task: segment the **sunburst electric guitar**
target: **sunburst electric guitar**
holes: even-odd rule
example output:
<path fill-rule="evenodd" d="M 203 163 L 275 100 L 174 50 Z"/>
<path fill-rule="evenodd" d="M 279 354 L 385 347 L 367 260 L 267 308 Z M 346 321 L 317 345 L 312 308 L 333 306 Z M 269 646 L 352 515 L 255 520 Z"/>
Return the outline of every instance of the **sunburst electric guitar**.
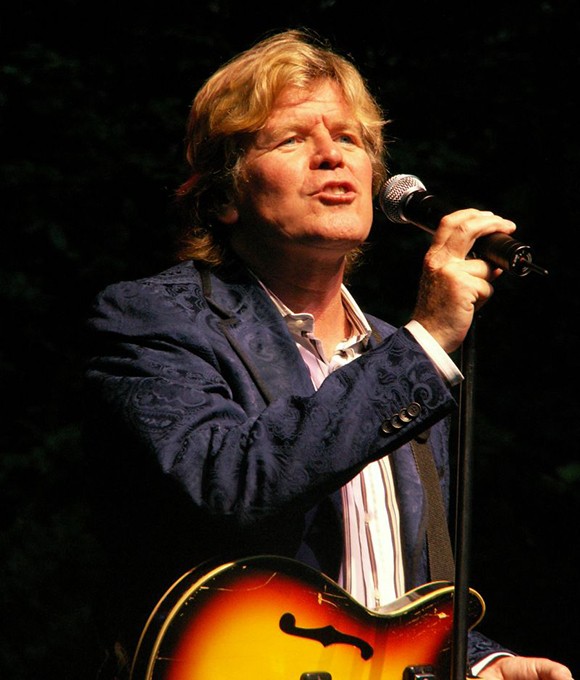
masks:
<path fill-rule="evenodd" d="M 446 582 L 432 582 L 409 592 L 391 605 L 376 612 L 364 608 L 331 580 L 301 563 L 285 558 L 265 556 L 248 558 L 211 568 L 197 568 L 187 573 L 170 588 L 152 613 L 143 631 L 132 667 L 131 680 L 400 680 L 419 669 L 414 676 L 433 676 L 439 680 L 447 674 L 453 627 L 453 586 Z M 469 629 L 483 618 L 485 606 L 480 595 L 471 589 L 467 604 Z"/>

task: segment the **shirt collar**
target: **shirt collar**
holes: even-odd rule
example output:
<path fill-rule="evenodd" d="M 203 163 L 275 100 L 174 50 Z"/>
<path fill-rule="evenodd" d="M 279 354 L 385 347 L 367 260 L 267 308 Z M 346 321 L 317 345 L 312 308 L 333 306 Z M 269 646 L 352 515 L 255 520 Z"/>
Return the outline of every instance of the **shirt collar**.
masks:
<path fill-rule="evenodd" d="M 311 313 L 295 313 L 261 281 L 256 277 L 286 322 L 289 330 L 294 338 L 301 338 L 308 337 L 314 340 L 315 326 L 315 319 Z M 353 332 L 350 337 L 340 344 L 342 349 L 360 342 L 366 345 L 371 334 L 372 330 L 362 311 L 346 287 L 342 284 L 341 289 L 342 302 Z"/>

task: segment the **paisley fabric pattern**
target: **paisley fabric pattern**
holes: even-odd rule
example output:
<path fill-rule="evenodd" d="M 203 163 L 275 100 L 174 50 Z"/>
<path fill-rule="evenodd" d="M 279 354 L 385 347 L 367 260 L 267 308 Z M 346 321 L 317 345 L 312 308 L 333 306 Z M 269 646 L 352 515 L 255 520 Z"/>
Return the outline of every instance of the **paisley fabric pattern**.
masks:
<path fill-rule="evenodd" d="M 401 514 L 406 561 L 406 580 L 409 588 L 428 580 L 423 523 L 423 498 L 419 478 L 407 442 L 431 427 L 431 443 L 445 494 L 449 491 L 446 416 L 454 406 L 452 395 L 419 345 L 408 332 L 370 317 L 369 321 L 382 340 L 373 340 L 366 354 L 331 374 L 315 393 L 307 371 L 281 317 L 263 290 L 243 270 L 219 274 L 198 270 L 188 261 L 148 279 L 111 285 L 98 298 L 88 326 L 91 354 L 87 368 L 88 417 L 86 435 L 101 527 L 113 558 L 110 567 L 130 573 L 131 585 L 113 596 L 115 611 L 125 608 L 127 621 L 146 615 L 171 582 L 204 559 L 266 553 L 296 557 L 336 578 L 342 549 L 339 527 L 341 511 L 339 488 L 369 462 L 387 454 L 392 455 Z M 381 423 L 413 402 L 421 406 L 417 418 L 386 434 Z M 471 663 L 499 647 L 478 637 Z"/>

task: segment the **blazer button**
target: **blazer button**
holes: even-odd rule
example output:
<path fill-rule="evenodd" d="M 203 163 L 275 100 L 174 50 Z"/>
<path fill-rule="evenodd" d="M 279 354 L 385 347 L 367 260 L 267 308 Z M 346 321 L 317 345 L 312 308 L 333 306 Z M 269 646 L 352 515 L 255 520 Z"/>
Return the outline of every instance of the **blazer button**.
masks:
<path fill-rule="evenodd" d="M 408 413 L 406 408 L 402 408 L 398 415 L 401 421 L 405 423 L 411 422 L 412 418 Z"/>
<path fill-rule="evenodd" d="M 386 434 L 390 434 L 393 432 L 393 428 L 391 424 L 390 420 L 386 420 L 382 422 L 381 427 L 381 431 Z"/>
<path fill-rule="evenodd" d="M 397 430 L 402 428 L 404 425 L 404 423 L 401 418 L 399 414 L 396 414 L 391 417 L 390 422 L 393 428 Z"/>
<path fill-rule="evenodd" d="M 422 409 L 420 404 L 416 402 L 412 402 L 403 410 L 410 419 L 416 418 L 420 413 Z"/>
<path fill-rule="evenodd" d="M 386 434 L 390 434 L 394 431 L 403 428 L 405 425 L 418 416 L 422 409 L 421 405 L 416 402 L 412 402 L 407 406 L 402 409 L 397 413 L 382 422 L 381 427 L 382 432 Z"/>

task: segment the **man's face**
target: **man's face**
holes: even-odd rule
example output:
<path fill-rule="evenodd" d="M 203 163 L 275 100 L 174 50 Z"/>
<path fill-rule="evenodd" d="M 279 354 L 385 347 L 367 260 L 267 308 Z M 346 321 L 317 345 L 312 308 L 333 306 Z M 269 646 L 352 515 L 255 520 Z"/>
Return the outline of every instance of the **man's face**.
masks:
<path fill-rule="evenodd" d="M 232 246 L 242 255 L 261 251 L 266 258 L 273 247 L 290 256 L 305 254 L 305 249 L 322 257 L 343 255 L 359 245 L 367 238 L 372 222 L 372 170 L 370 158 L 363 144 L 360 128 L 338 87 L 330 81 L 323 81 L 308 92 L 291 87 L 284 91 L 277 101 L 263 129 L 258 132 L 247 152 L 240 182 L 240 197 L 235 206 L 235 218 L 232 227 Z"/>

